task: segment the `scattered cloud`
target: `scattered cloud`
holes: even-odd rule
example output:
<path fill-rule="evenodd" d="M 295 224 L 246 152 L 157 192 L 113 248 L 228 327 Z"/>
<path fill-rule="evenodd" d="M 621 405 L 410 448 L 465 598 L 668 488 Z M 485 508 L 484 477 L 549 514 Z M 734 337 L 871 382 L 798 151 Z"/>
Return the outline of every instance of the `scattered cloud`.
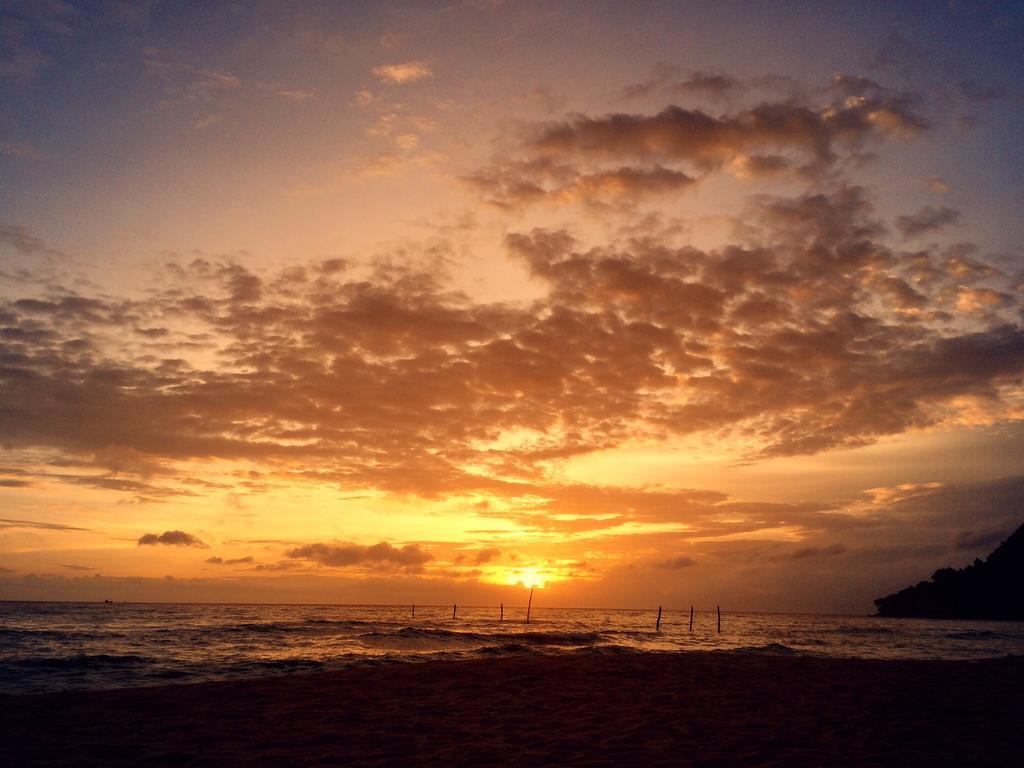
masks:
<path fill-rule="evenodd" d="M 415 82 L 433 77 L 434 73 L 424 61 L 409 61 L 404 63 L 376 66 L 372 72 L 383 82 L 395 84 L 402 84 Z"/>
<path fill-rule="evenodd" d="M 794 560 L 800 560 L 809 558 L 826 557 L 835 556 L 844 554 L 848 551 L 846 546 L 840 543 L 834 544 L 822 547 L 815 546 L 799 548 L 789 554 L 788 558 Z"/>
<path fill-rule="evenodd" d="M 18 406 L 0 411 L 0 432 L 12 450 L 58 450 L 82 463 L 82 472 L 47 475 L 47 479 L 156 499 L 201 493 L 165 471 L 172 463 L 218 459 L 276 463 L 275 479 L 432 496 L 478 489 L 503 495 L 525 494 L 557 462 L 639 438 L 654 439 L 713 432 L 747 445 L 751 459 L 868 445 L 881 437 L 954 421 L 963 404 L 984 398 L 990 419 L 1011 418 L 1024 364 L 1024 333 L 1014 319 L 1020 306 L 1009 277 L 963 249 L 902 250 L 892 245 L 865 189 L 846 185 L 831 192 L 757 197 L 744 214 L 747 235 L 730 246 L 705 250 L 635 236 L 590 247 L 559 228 L 513 231 L 504 242 L 510 258 L 529 272 L 542 295 L 530 303 L 487 303 L 452 290 L 433 266 L 393 263 L 365 277 L 324 262 L 261 276 L 234 262 L 199 259 L 168 272 L 160 289 L 143 299 L 82 295 L 51 286 L 45 297 L 2 300 L 0 398 Z M 188 341 L 164 340 L 167 360 L 123 343 L 122 328 L 174 328 L 183 317 L 221 350 L 215 366 L 193 361 Z M 511 443 L 502 434 L 525 435 Z"/>
<path fill-rule="evenodd" d="M 321 565 L 334 567 L 360 565 L 373 566 L 399 566 L 409 569 L 416 569 L 433 559 L 433 555 L 414 544 L 407 544 L 398 549 L 384 540 L 376 545 L 368 546 L 353 544 L 329 544 L 317 543 L 300 546 L 285 552 L 288 558 L 310 560 Z"/>
<path fill-rule="evenodd" d="M 753 81 L 744 81 L 723 72 L 698 70 L 683 74 L 677 67 L 662 63 L 655 67 L 651 77 L 641 82 L 629 85 L 622 91 L 622 96 L 626 101 L 656 96 L 690 97 L 715 102 L 728 101 L 752 90 L 759 89 L 768 84 L 764 78 Z"/>
<path fill-rule="evenodd" d="M 477 565 L 482 565 L 487 563 L 498 557 L 502 554 L 502 549 L 495 547 L 489 547 L 477 551 L 473 558 L 474 563 Z"/>
<path fill-rule="evenodd" d="M 282 89 L 277 91 L 277 94 L 284 99 L 297 103 L 303 103 L 314 100 L 317 96 L 316 92 L 312 90 L 292 89 Z"/>
<path fill-rule="evenodd" d="M 904 215 L 897 217 L 896 223 L 899 230 L 905 238 L 912 238 L 928 233 L 937 231 L 958 222 L 960 218 L 960 211 L 944 206 L 940 207 L 926 206 L 915 213 L 910 215 Z"/>
<path fill-rule="evenodd" d="M 670 106 L 655 115 L 615 114 L 594 118 L 583 116 L 545 127 L 532 144 L 536 150 L 547 155 L 638 160 L 669 159 L 690 162 L 703 171 L 723 166 L 737 157 L 779 150 L 797 152 L 796 163 L 809 172 L 821 170 L 835 162 L 835 153 L 840 145 L 855 143 L 874 135 L 919 133 L 926 125 L 914 112 L 909 98 L 879 94 L 870 98 L 834 105 L 818 110 L 792 103 L 766 103 L 739 113 L 714 116 L 705 112 Z"/>
<path fill-rule="evenodd" d="M 45 2 L 0 6 L 0 79 L 19 85 L 24 85 L 33 81 L 41 70 L 52 64 L 53 60 L 46 50 L 50 45 L 58 46 L 66 43 L 67 38 L 72 35 L 81 18 L 80 10 L 65 2 Z"/>
<path fill-rule="evenodd" d="M 203 130 L 223 122 L 226 116 L 219 114 L 213 114 L 201 117 L 192 124 L 193 129 L 198 131 Z"/>
<path fill-rule="evenodd" d="M 658 562 L 656 567 L 672 570 L 678 570 L 690 567 L 696 565 L 697 561 L 691 557 L 683 556 L 680 556 L 670 559 Z"/>
<path fill-rule="evenodd" d="M 465 182 L 495 206 L 510 209 L 548 201 L 593 203 L 634 202 L 641 197 L 677 195 L 701 179 L 723 171 L 745 180 L 779 176 L 802 179 L 820 179 L 835 173 L 842 165 L 863 157 L 869 145 L 912 137 L 928 129 L 915 94 L 890 89 L 868 79 L 839 74 L 824 91 L 831 97 L 824 107 L 792 96 L 782 101 L 761 101 L 743 109 L 727 109 L 720 113 L 671 105 L 654 114 L 616 113 L 601 116 L 575 115 L 566 120 L 538 125 L 520 147 L 519 156 L 503 157 L 492 165 L 464 177 Z M 674 85 L 674 93 L 724 94 L 741 88 L 737 80 L 721 74 L 697 73 Z"/>
<path fill-rule="evenodd" d="M 0 518 L 0 530 L 5 529 L 13 529 L 17 528 L 47 530 L 62 531 L 90 531 L 90 529 L 63 524 L 38 521 L 32 521 L 4 518 Z"/>
<path fill-rule="evenodd" d="M 578 202 L 597 207 L 635 203 L 648 197 L 680 192 L 694 183 L 694 179 L 682 172 L 660 167 L 644 169 L 624 167 L 587 174 L 580 174 L 566 167 L 550 166 L 542 171 L 536 163 L 521 165 L 517 168 L 489 169 L 462 179 L 465 184 L 482 194 L 489 204 L 507 210 L 542 201 L 565 204 Z M 546 181 L 540 180 L 542 174 Z"/>
<path fill-rule="evenodd" d="M 13 250 L 17 254 L 33 256 L 64 257 L 61 252 L 53 248 L 22 226 L 0 223 L 0 247 Z"/>
<path fill-rule="evenodd" d="M 218 556 L 214 556 L 206 559 L 204 562 L 209 564 L 218 565 L 224 565 L 228 566 L 232 565 L 253 564 L 255 563 L 255 559 L 251 556 L 247 556 L 239 558 L 233 558 L 225 559 Z"/>
<path fill-rule="evenodd" d="M 139 538 L 137 542 L 139 546 L 150 545 L 164 545 L 203 548 L 208 548 L 207 545 L 194 535 L 178 530 L 173 530 L 158 534 L 145 534 Z"/>
<path fill-rule="evenodd" d="M 564 108 L 568 101 L 567 97 L 562 93 L 549 88 L 534 88 L 517 98 L 525 105 L 532 108 L 537 109 L 541 112 L 549 115 L 560 111 Z"/>
<path fill-rule="evenodd" d="M 950 549 L 955 552 L 980 552 L 992 550 L 1006 539 L 1013 531 L 1013 527 L 1001 527 L 1001 528 L 982 530 L 967 530 L 957 531 L 950 542 Z"/>
<path fill-rule="evenodd" d="M 396 136 L 394 139 L 395 144 L 401 149 L 407 151 L 415 149 L 419 145 L 420 141 L 418 134 L 413 133 L 404 133 Z"/>
<path fill-rule="evenodd" d="M 0 140 L 0 155 L 23 159 L 38 159 L 39 155 L 33 146 L 31 142 L 25 141 L 8 140 Z"/>
<path fill-rule="evenodd" d="M 407 165 L 407 160 L 399 154 L 392 152 L 380 152 L 372 155 L 364 159 L 359 168 L 359 174 L 364 176 L 375 177 L 395 175 L 403 170 Z"/>
<path fill-rule="evenodd" d="M 237 91 L 244 84 L 240 77 L 230 72 L 212 68 L 197 66 L 178 60 L 174 55 L 153 46 L 143 51 L 143 64 L 163 83 L 164 97 L 163 107 L 169 106 L 174 103 L 209 103 L 227 93 Z"/>
<path fill-rule="evenodd" d="M 256 565 L 250 570 L 262 572 L 279 572 L 296 570 L 302 568 L 302 564 L 294 561 L 280 561 L 273 563 L 262 563 Z"/>

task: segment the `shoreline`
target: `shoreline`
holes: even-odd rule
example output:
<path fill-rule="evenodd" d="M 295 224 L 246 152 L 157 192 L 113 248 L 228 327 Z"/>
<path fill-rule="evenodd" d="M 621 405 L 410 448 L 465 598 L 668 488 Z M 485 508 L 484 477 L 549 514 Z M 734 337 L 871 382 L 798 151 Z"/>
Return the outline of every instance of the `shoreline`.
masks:
<path fill-rule="evenodd" d="M 0 696 L 0 762 L 11 765 L 250 765 L 255 763 L 317 765 L 687 765 L 866 765 L 1014 765 L 1024 753 L 1024 696 L 1024 656 L 976 660 L 874 660 L 709 651 L 688 653 L 595 653 L 553 656 L 537 655 L 389 664 L 283 676 L 134 688 Z"/>

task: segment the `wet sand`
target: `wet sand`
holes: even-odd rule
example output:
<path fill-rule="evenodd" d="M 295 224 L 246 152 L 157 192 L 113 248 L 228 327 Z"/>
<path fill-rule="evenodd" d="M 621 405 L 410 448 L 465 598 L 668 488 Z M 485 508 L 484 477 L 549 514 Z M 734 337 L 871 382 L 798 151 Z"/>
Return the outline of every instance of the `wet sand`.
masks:
<path fill-rule="evenodd" d="M 0 698 L 0 764 L 13 767 L 44 765 L 91 766 L 156 765 L 192 766 L 294 765 L 313 766 L 528 766 L 868 766 L 1010 766 L 1024 763 L 1024 657 L 976 662 L 869 661 L 708 653 L 672 654 L 590 653 L 559 657 L 527 657 L 406 664 L 234 682 Z"/>

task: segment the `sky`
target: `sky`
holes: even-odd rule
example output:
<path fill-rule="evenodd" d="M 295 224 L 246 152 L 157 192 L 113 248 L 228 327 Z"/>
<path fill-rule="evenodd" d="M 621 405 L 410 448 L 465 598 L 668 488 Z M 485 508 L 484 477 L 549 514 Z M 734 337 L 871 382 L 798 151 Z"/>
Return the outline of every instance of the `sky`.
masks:
<path fill-rule="evenodd" d="M 987 554 L 1024 520 L 1024 10 L 1007 3 L 340 3 L 0 2 L 0 599 L 517 604 L 537 585 L 537 605 L 869 613 L 872 599 Z"/>

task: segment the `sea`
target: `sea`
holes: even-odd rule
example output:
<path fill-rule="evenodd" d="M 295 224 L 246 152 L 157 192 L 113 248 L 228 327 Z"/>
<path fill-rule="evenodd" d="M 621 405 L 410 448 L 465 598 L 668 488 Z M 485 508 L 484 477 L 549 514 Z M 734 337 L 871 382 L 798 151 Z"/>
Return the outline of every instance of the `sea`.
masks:
<path fill-rule="evenodd" d="M 442 659 L 489 658 L 529 654 L 685 652 L 731 651 L 741 653 L 889 659 L 974 659 L 1024 654 L 1024 622 L 1000 622 L 900 619 L 858 616 L 722 612 L 720 631 L 717 611 L 695 611 L 691 629 L 689 609 L 663 611 L 659 629 L 655 610 L 533 608 L 528 624 L 523 608 L 491 606 L 415 606 L 385 606 L 0 602 L 0 694 L 22 694 L 68 690 L 119 688 L 258 677 Z"/>

